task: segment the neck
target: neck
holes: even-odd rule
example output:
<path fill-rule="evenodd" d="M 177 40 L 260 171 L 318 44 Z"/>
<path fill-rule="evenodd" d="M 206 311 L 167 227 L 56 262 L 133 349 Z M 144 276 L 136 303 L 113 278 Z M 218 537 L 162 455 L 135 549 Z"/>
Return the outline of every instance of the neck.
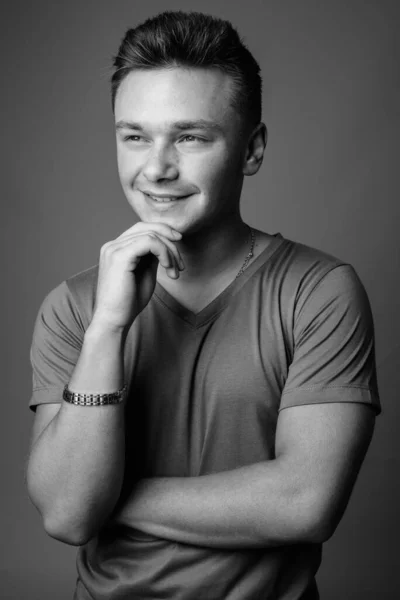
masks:
<path fill-rule="evenodd" d="M 250 228 L 238 217 L 234 221 L 217 226 L 210 226 L 203 230 L 183 237 L 177 244 L 186 268 L 181 272 L 178 282 L 185 283 L 196 283 L 201 284 L 213 279 L 223 273 L 228 273 L 232 270 L 238 271 L 242 265 L 247 254 L 250 250 Z M 160 282 L 168 277 L 163 269 L 159 269 L 158 278 Z"/>

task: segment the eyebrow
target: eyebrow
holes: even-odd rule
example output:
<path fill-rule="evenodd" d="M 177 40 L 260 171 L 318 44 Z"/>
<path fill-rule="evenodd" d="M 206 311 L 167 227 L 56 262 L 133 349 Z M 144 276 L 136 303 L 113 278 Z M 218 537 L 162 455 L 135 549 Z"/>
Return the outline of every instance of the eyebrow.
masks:
<path fill-rule="evenodd" d="M 195 129 L 206 130 L 210 130 L 221 133 L 223 132 L 223 128 L 216 122 L 210 121 L 203 119 L 197 120 L 184 120 L 171 123 L 172 129 L 179 130 L 190 130 Z M 129 121 L 121 120 L 116 123 L 116 130 L 125 129 L 134 130 L 142 132 L 144 131 L 144 127 L 140 123 Z"/>

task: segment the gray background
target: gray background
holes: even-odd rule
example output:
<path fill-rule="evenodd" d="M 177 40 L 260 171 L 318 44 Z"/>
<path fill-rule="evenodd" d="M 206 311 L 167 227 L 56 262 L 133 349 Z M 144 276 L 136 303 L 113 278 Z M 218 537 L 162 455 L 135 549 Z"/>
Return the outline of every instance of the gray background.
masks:
<path fill-rule="evenodd" d="M 345 515 L 336 533 L 324 546 L 323 564 L 317 576 L 323 600 L 373 600 L 398 598 L 395 580 L 399 570 L 399 397 L 399 227 L 398 177 L 399 117 L 399 10 L 394 0 L 284 1 L 248 1 L 226 4 L 213 0 L 178 2 L 87 1 L 71 0 L 67 2 L 6 2 L 2 4 L 1 135 L 4 145 L 2 153 L 1 251 L 2 265 L 2 380 L 1 457 L 4 469 L 0 514 L 2 518 L 1 598 L 24 600 L 71 600 L 75 579 L 75 549 L 45 536 L 38 513 L 27 498 L 23 477 L 33 416 L 27 407 L 31 389 L 29 351 L 34 321 L 42 298 L 64 278 L 97 263 L 100 246 L 136 221 L 119 187 L 108 82 L 112 58 L 126 29 L 165 9 L 201 10 L 233 21 L 262 67 L 264 82 L 264 119 L 269 129 L 269 143 L 261 173 L 246 180 L 242 203 L 243 220 L 273 234 L 279 230 L 284 236 L 324 250 L 352 263 L 368 291 L 375 320 L 378 374 L 383 408 L 370 450 Z"/>

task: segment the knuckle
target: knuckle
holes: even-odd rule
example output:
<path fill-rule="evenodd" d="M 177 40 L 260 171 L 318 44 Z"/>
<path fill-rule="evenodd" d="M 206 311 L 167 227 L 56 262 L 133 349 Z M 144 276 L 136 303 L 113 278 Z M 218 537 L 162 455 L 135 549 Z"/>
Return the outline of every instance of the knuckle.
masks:
<path fill-rule="evenodd" d="M 108 252 L 111 248 L 112 243 L 113 242 L 109 241 L 105 243 L 101 246 L 101 248 L 100 252 L 103 254 Z"/>

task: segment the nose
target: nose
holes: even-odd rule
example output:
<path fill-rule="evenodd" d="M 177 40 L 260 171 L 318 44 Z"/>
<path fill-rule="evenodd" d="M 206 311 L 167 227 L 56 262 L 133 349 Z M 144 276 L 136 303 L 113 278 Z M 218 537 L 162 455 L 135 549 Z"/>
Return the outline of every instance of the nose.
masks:
<path fill-rule="evenodd" d="M 164 179 L 173 180 L 177 178 L 179 173 L 177 164 L 171 149 L 165 147 L 159 147 L 153 146 L 149 153 L 143 169 L 143 174 L 148 181 L 155 182 Z"/>

